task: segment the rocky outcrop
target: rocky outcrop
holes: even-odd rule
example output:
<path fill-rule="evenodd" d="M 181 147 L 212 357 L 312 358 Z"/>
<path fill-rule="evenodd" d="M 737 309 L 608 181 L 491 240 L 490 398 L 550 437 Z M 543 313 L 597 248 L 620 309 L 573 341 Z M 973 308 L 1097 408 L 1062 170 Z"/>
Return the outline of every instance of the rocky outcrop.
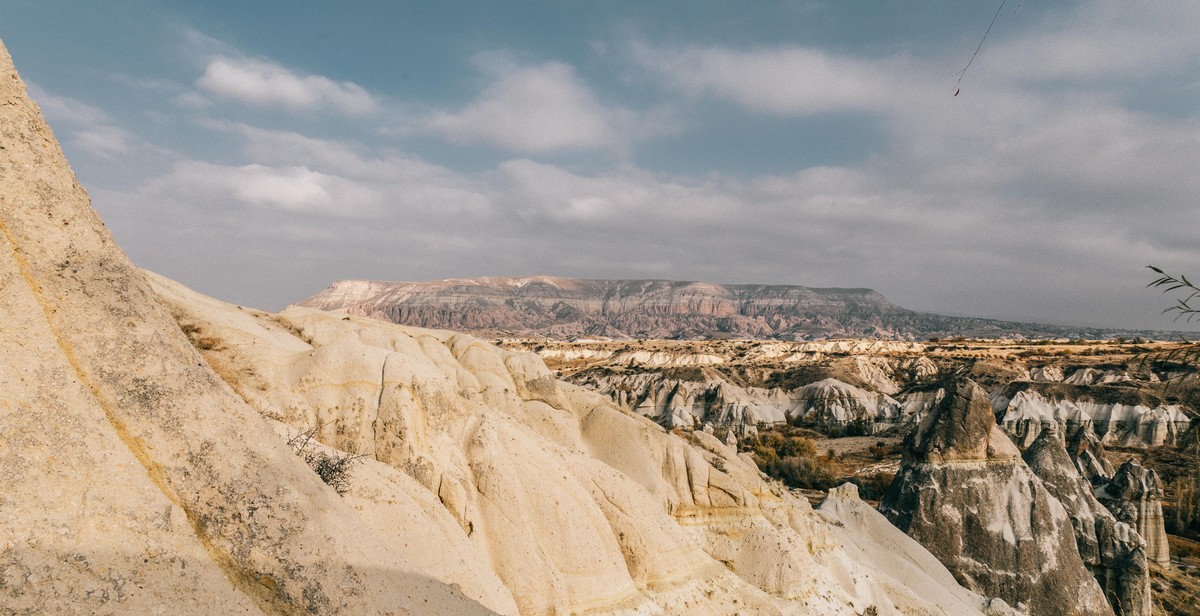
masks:
<path fill-rule="evenodd" d="M 1145 542 L 1135 530 L 1124 522 L 1120 522 L 1093 496 L 1091 483 L 1080 474 L 1064 447 L 1056 427 L 1052 423 L 1023 454 L 1023 459 L 1054 497 L 1065 506 L 1074 527 L 1077 546 L 1083 562 L 1093 573 L 1117 614 L 1133 616 L 1149 616 L 1151 612 L 1151 594 Z"/>
<path fill-rule="evenodd" d="M 442 529 L 462 550 L 431 571 L 442 579 L 463 574 L 461 562 L 472 563 L 467 572 L 497 577 L 521 613 L 705 614 L 862 613 L 873 605 L 880 614 L 978 612 L 989 605 L 981 597 L 918 571 L 884 569 L 890 545 L 850 536 L 835 523 L 814 515 L 807 502 L 762 481 L 756 468 L 725 442 L 701 430 L 677 436 L 642 418 L 617 410 L 605 396 L 555 380 L 534 353 L 509 353 L 464 334 L 399 326 L 294 307 L 275 315 L 220 304 L 158 277 L 151 280 L 182 324 L 210 349 L 205 356 L 253 406 L 294 431 L 313 425 L 320 441 L 369 458 L 347 497 L 386 524 L 386 512 L 406 506 L 384 485 L 402 479 L 420 487 L 457 529 Z M 398 560 L 425 559 L 444 551 L 413 529 L 408 546 L 393 546 Z"/>
<path fill-rule="evenodd" d="M 0 323 L 0 558 L 0 611 L 10 614 L 258 614 L 421 614 L 433 607 L 448 614 L 516 613 L 510 597 L 487 592 L 489 577 L 473 585 L 470 597 L 447 581 L 418 572 L 388 551 L 402 542 L 402 532 L 384 524 L 364 534 L 357 511 L 320 480 L 256 412 L 215 376 L 99 221 L 36 106 L 30 101 L 5 49 L 0 44 Z M 430 532 L 447 517 L 431 514 Z M 394 498 L 408 500 L 403 487 Z"/>
<path fill-rule="evenodd" d="M 739 386 L 728 382 L 718 375 L 704 381 L 694 381 L 666 378 L 660 373 L 644 373 L 626 374 L 614 373 L 610 374 L 585 374 L 574 382 L 593 389 L 609 397 L 620 406 L 647 417 L 668 428 L 694 428 L 704 424 L 727 426 L 756 426 L 763 423 L 767 424 L 784 423 L 787 411 L 795 405 L 791 396 L 782 390 Z"/>
<path fill-rule="evenodd" d="M 1114 470 L 1107 457 L 1104 446 L 1092 430 L 1078 430 L 1071 439 L 1068 448 L 1068 453 L 1080 475 L 1088 481 L 1093 486 L 1099 486 L 1110 480 L 1114 474 Z"/>
<path fill-rule="evenodd" d="M 993 406 L 1001 424 L 1019 446 L 1026 447 L 1033 443 L 1045 426 L 1056 423 L 1061 433 L 1072 437 L 1081 429 L 1093 430 L 1103 443 L 1127 446 L 1156 446 L 1175 443 L 1180 435 L 1190 426 L 1191 420 L 1181 407 L 1173 404 L 1129 402 L 1114 400 L 1100 400 L 1090 397 L 1099 395 L 1093 390 L 1085 391 L 1088 396 L 1074 399 L 1058 396 L 1046 396 L 1034 389 L 1026 389 L 1026 384 L 1018 383 L 993 397 Z M 1114 392 L 1114 395 L 1126 395 L 1126 392 Z"/>
<path fill-rule="evenodd" d="M 870 392 L 834 379 L 825 379 L 800 388 L 792 394 L 795 400 L 793 408 L 788 411 L 789 416 L 834 432 L 840 431 L 857 422 L 874 431 L 879 431 L 903 422 L 902 405 L 885 394 Z"/>
<path fill-rule="evenodd" d="M 918 543 L 895 527 L 881 514 L 859 498 L 857 486 L 847 483 L 831 489 L 817 511 L 836 525 L 846 538 L 846 544 L 852 549 L 858 548 L 857 557 L 877 562 L 880 568 L 908 578 L 905 582 L 910 587 L 928 586 L 935 589 L 947 588 L 952 590 L 939 603 L 951 613 L 961 610 L 965 613 L 978 608 L 975 597 L 958 595 L 954 591 L 954 577 L 946 567 Z M 999 598 L 986 601 L 984 612 L 990 616 L 1018 616 L 1018 612 Z M 879 550 L 877 546 L 888 546 L 887 550 Z"/>
<path fill-rule="evenodd" d="M 1067 511 L 1022 460 L 1019 451 L 997 426 L 986 392 L 969 380 L 950 385 L 939 403 L 905 440 L 904 458 L 899 472 L 880 504 L 880 510 L 890 521 L 937 556 L 961 584 L 987 596 L 998 596 L 1013 606 L 1026 606 L 1030 614 L 1109 614 L 1113 612 L 1095 578 L 1085 567 L 1077 548 L 1074 527 Z"/>
<path fill-rule="evenodd" d="M 353 315 L 378 317 L 400 324 L 497 334 L 568 339 L 579 337 L 703 339 L 736 337 L 799 340 L 844 337 L 913 339 L 957 335 L 978 337 L 1053 336 L 1097 337 L 1100 331 L 913 312 L 891 304 L 881 294 L 869 289 L 812 288 L 788 285 L 735 285 L 663 280 L 598 280 L 534 276 L 517 278 L 454 279 L 426 282 L 392 282 L 344 279 L 298 304 Z"/>
<path fill-rule="evenodd" d="M 1095 490 L 1096 496 L 1114 515 L 1117 519 L 1134 527 L 1145 540 L 1147 558 L 1163 566 L 1170 566 L 1169 550 L 1162 511 L 1163 490 L 1160 478 L 1154 470 L 1145 468 L 1136 458 L 1131 458 L 1119 467 L 1111 480 Z"/>

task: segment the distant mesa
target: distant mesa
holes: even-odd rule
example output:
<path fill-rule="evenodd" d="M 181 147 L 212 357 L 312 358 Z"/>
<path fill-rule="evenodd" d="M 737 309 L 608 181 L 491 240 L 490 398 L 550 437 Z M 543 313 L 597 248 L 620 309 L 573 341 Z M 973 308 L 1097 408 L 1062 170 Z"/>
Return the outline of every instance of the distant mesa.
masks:
<path fill-rule="evenodd" d="M 500 277 L 417 282 L 343 280 L 305 300 L 298 305 L 360 316 L 368 316 L 412 326 L 469 331 L 484 335 L 564 339 L 599 337 L 614 339 L 708 339 L 739 338 L 811 340 L 835 338 L 918 339 L 957 336 L 992 338 L 1048 337 L 1101 337 L 1113 335 L 1113 331 L 1011 322 L 915 312 L 890 303 L 882 294 L 866 288 L 813 288 L 793 285 L 723 284 L 690 281 L 582 279 L 534 276 L 515 278 Z"/>

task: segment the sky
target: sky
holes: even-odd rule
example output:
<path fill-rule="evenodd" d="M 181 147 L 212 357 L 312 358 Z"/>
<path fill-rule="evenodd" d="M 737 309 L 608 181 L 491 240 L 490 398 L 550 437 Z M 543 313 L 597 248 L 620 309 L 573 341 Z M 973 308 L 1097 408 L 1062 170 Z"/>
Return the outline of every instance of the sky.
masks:
<path fill-rule="evenodd" d="M 1160 313 L 1172 299 L 1144 286 L 1154 278 L 1147 264 L 1200 278 L 1200 1 L 1008 1 L 997 15 L 998 0 L 478 2 L 133 0 L 0 0 L 0 35 L 106 225 L 134 262 L 225 301 L 272 310 L 307 297 L 339 279 L 426 280 L 488 276 L 544 275 L 874 288 L 906 308 L 954 314 L 1125 328 L 1196 329 Z M 995 14 L 994 25 L 968 70 L 959 78 Z"/>

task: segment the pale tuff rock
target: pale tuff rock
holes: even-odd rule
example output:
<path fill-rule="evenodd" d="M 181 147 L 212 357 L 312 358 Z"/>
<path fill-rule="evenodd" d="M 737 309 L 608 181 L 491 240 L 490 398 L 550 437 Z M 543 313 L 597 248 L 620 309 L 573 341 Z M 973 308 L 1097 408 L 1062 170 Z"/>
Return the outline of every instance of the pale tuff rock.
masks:
<path fill-rule="evenodd" d="M 1160 404 L 1152 407 L 1141 404 L 1128 404 L 1090 400 L 1049 399 L 1033 389 L 1023 389 L 1014 393 L 999 392 L 993 399 L 993 406 L 1005 430 L 1023 447 L 1033 443 L 1044 426 L 1055 423 L 1063 434 L 1072 436 L 1081 429 L 1093 430 L 1104 443 L 1128 446 L 1155 446 L 1175 443 L 1178 438 L 1191 424 L 1191 420 L 1179 405 Z"/>
<path fill-rule="evenodd" d="M 5 49 L 0 45 L 0 318 L 0 384 L 3 388 L 0 466 L 0 604 L 8 614 L 74 613 L 110 614 L 189 613 L 424 613 L 429 605 L 462 614 L 491 613 L 450 586 L 398 564 L 375 546 L 379 538 L 362 535 L 352 507 L 319 480 L 258 415 L 215 376 L 116 245 L 92 209 L 35 104 L 30 101 Z"/>
<path fill-rule="evenodd" d="M 1151 613 L 1150 581 L 1144 539 L 1125 522 L 1120 522 L 1093 496 L 1091 483 L 1082 477 L 1063 446 L 1055 425 L 1050 425 L 1025 452 L 1023 458 L 1053 496 L 1063 504 L 1072 520 L 1078 549 L 1083 561 L 1093 572 L 1117 614 L 1147 616 Z"/>
<path fill-rule="evenodd" d="M 675 354 L 659 352 L 638 351 L 617 355 L 611 363 L 644 366 L 700 366 L 721 364 L 725 362 L 725 358 L 716 355 L 706 354 Z"/>
<path fill-rule="evenodd" d="M 1128 373 L 1123 371 L 1111 370 L 1099 370 L 1092 368 L 1080 368 L 1075 371 L 1069 376 L 1062 380 L 1062 383 L 1076 385 L 1095 385 L 1128 382 L 1133 380 Z"/>
<path fill-rule="evenodd" d="M 1030 380 L 1034 381 L 1049 382 L 1059 382 L 1063 381 L 1064 377 L 1062 370 L 1056 366 L 1040 366 L 1030 370 Z"/>
<path fill-rule="evenodd" d="M 1071 519 L 1063 506 L 1021 460 L 1020 452 L 996 426 L 987 394 L 971 381 L 951 385 L 938 405 L 906 439 L 902 467 L 880 505 L 880 512 L 944 563 L 959 582 L 982 595 L 999 597 L 1011 605 L 1025 604 L 1031 614 L 1109 614 L 1113 613 L 1099 585 L 1080 559 Z"/>
<path fill-rule="evenodd" d="M 1170 566 L 1169 549 L 1162 511 L 1163 489 L 1158 475 L 1154 470 L 1143 467 L 1136 458 L 1131 458 L 1119 467 L 1111 480 L 1094 491 L 1097 497 L 1114 515 L 1117 519 L 1134 527 L 1145 540 L 1147 558 L 1163 566 Z"/>
<path fill-rule="evenodd" d="M 950 572 L 937 559 L 918 543 L 895 527 L 882 515 L 860 499 L 855 485 L 848 483 L 831 490 L 818 509 L 819 513 L 834 523 L 845 545 L 855 559 L 874 562 L 877 569 L 892 572 L 902 580 L 907 589 L 928 601 L 936 602 L 950 613 L 966 613 L 981 609 L 987 614 L 1016 616 L 1017 612 L 998 599 L 981 602 L 979 596 L 961 589 Z"/>
<path fill-rule="evenodd" d="M 946 596 L 964 596 L 982 607 L 984 601 L 951 585 L 910 590 L 907 578 L 856 556 L 837 527 L 814 515 L 807 503 L 764 483 L 757 469 L 720 438 L 698 429 L 681 439 L 639 416 L 621 413 L 604 396 L 554 380 L 534 353 L 508 353 L 464 334 L 404 327 L 298 308 L 270 315 L 213 302 L 162 278 L 150 277 L 182 323 L 222 342 L 205 355 L 215 365 L 255 367 L 255 374 L 230 370 L 231 386 L 295 430 L 320 424 L 319 438 L 343 450 L 366 454 L 395 471 L 396 486 L 418 484 L 430 494 L 399 499 L 386 492 L 377 478 L 350 493 L 378 521 L 384 506 L 419 506 L 442 533 L 460 534 L 447 548 L 411 537 L 401 554 L 446 550 L 451 553 L 424 569 L 437 579 L 458 584 L 468 596 L 502 609 L 505 592 L 521 615 L 557 612 L 648 613 L 858 613 L 873 603 L 881 613 L 960 613 L 939 603 Z M 384 474 L 374 462 L 361 472 Z M 460 572 L 450 565 L 458 562 L 475 563 Z"/>
<path fill-rule="evenodd" d="M 854 356 L 854 362 L 859 378 L 873 390 L 886 395 L 893 395 L 899 392 L 901 388 L 892 378 L 891 373 L 892 366 L 886 358 Z"/>
<path fill-rule="evenodd" d="M 901 404 L 887 395 L 867 391 L 834 379 L 825 379 L 800 388 L 791 394 L 795 397 L 794 407 L 788 411 L 788 416 L 829 429 L 842 429 L 854 422 L 862 422 L 870 424 L 872 428 L 882 428 L 900 423 L 903 419 Z"/>
<path fill-rule="evenodd" d="M 740 426 L 754 426 L 760 423 L 781 423 L 785 421 L 787 410 L 793 406 L 793 399 L 783 390 L 736 386 L 715 374 L 705 381 L 690 381 L 666 378 L 660 373 L 639 373 L 635 374 L 586 374 L 576 381 L 609 397 L 618 405 L 650 418 L 667 428 L 691 428 L 703 423 Z"/>

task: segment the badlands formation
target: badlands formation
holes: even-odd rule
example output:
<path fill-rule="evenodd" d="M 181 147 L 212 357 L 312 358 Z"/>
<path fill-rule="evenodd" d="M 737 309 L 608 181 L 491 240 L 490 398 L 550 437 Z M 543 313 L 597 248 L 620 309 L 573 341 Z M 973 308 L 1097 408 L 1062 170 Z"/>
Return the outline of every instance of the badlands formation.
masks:
<path fill-rule="evenodd" d="M 1110 446 L 1148 447 L 1177 444 L 1190 426 L 1200 394 L 1200 380 L 1193 368 L 1141 361 L 1139 352 L 1173 349 L 1172 342 L 1141 345 L 1103 342 L 985 341 L 969 342 L 834 341 L 794 342 L 756 341 L 593 341 L 563 342 L 517 339 L 500 341 L 506 348 L 535 351 L 565 379 L 602 392 L 619 404 L 672 429 L 731 425 L 739 435 L 754 431 L 760 425 L 790 421 L 828 432 L 882 433 L 915 427 L 941 395 L 942 382 L 965 375 L 985 387 L 999 424 L 1022 449 L 1031 445 L 1044 428 L 1054 426 L 1066 441 L 1085 433 Z"/>
<path fill-rule="evenodd" d="M 1006 605 L 963 588 L 931 554 L 857 499 L 851 489 L 836 491 L 818 511 L 760 475 L 752 463 L 706 433 L 675 434 L 589 390 L 557 380 L 535 354 L 504 350 L 465 334 L 398 326 L 299 307 L 271 314 L 225 304 L 133 268 L 94 212 L 50 131 L 0 46 L 0 378 L 0 444 L 0 611 L 16 614 L 84 613 L 97 614 L 942 614 L 1009 613 Z M 300 432 L 314 435 L 319 451 L 360 455 L 344 497 L 324 482 L 288 444 Z"/>

